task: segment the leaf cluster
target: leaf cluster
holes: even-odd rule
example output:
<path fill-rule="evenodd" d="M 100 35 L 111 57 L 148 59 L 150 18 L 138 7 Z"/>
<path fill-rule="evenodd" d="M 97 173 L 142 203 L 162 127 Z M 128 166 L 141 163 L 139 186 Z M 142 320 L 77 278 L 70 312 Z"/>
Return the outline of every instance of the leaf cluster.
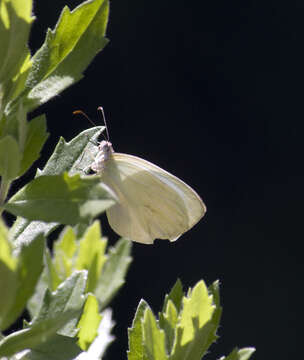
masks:
<path fill-rule="evenodd" d="M 19 316 L 26 305 L 31 318 L 31 322 L 25 322 L 22 330 L 16 331 L 0 340 L 0 358 L 6 356 L 17 356 L 21 359 L 73 359 L 78 355 L 84 352 L 89 353 L 92 345 L 97 353 L 94 359 L 99 359 L 113 338 L 110 332 L 113 325 L 109 311 L 103 312 L 113 297 L 124 283 L 125 276 L 131 260 L 130 254 L 131 244 L 130 240 L 122 239 L 106 253 L 107 241 L 101 234 L 99 222 L 95 221 L 81 236 L 77 236 L 76 231 L 70 227 L 65 228 L 56 242 L 52 255 L 46 246 L 44 237 L 41 233 L 28 243 L 24 242 L 15 252 L 9 240 L 10 234 L 5 225 L 1 222 L 0 257 L 0 286 L 6 290 L 0 308 L 0 330 L 6 330 Z M 52 353 L 52 345 L 58 343 L 58 353 Z M 99 338 L 97 349 L 93 342 Z M 25 354 L 20 357 L 20 353 L 26 350 Z"/>
<path fill-rule="evenodd" d="M 129 335 L 129 345 L 128 360 L 200 360 L 207 352 L 212 343 L 217 340 L 217 328 L 218 330 L 222 310 L 219 301 L 219 285 L 218 281 L 212 284 L 208 289 L 202 280 L 197 283 L 192 290 L 191 287 L 186 294 L 183 292 L 180 280 L 177 281 L 170 293 L 166 295 L 162 309 L 157 318 L 153 313 L 147 302 L 143 300 L 139 303 L 132 326 L 128 331 Z M 247 360 L 255 350 L 252 348 L 245 348 L 240 350 L 236 348 L 228 357 L 223 357 L 222 360 Z"/>

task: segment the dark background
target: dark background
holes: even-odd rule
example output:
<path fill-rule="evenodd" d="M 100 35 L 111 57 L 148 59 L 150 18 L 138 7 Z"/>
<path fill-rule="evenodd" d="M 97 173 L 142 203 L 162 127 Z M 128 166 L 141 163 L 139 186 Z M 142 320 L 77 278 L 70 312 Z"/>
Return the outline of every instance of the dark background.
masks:
<path fill-rule="evenodd" d="M 304 1 L 234 1 L 220 0 L 215 2 L 176 0 L 151 1 L 135 0 L 130 1 L 112 1 L 108 31 L 109 45 L 95 59 L 86 72 L 84 79 L 38 110 L 46 113 L 51 136 L 45 148 L 44 161 L 49 156 L 60 135 L 69 140 L 90 125 L 85 120 L 72 115 L 73 110 L 82 109 L 100 125 L 101 118 L 96 113 L 97 106 L 102 105 L 105 109 L 112 142 L 116 151 L 140 156 L 172 172 L 197 190 L 207 204 L 208 212 L 200 223 L 174 243 L 158 240 L 152 247 L 134 243 L 133 252 L 134 259 L 125 285 L 113 303 L 116 341 L 109 350 L 107 359 L 126 359 L 127 331 L 140 298 L 145 298 L 156 313 L 160 308 L 163 298 L 179 276 L 187 289 L 202 278 L 209 284 L 219 278 L 221 285 L 221 295 L 224 311 L 218 339 L 207 358 L 214 359 L 230 352 L 234 346 L 253 346 L 257 347 L 256 359 L 298 359 L 297 333 L 300 329 L 299 312 L 301 308 L 302 280 L 300 265 L 302 233 L 303 194 L 302 190 L 303 174 L 302 139 L 303 135 L 303 63 Z M 37 17 L 31 37 L 31 47 L 33 51 L 41 46 L 47 26 L 53 28 L 64 4 L 74 8 L 80 1 L 36 1 L 34 11 Z M 104 230 L 112 245 L 117 239 L 103 218 Z"/>

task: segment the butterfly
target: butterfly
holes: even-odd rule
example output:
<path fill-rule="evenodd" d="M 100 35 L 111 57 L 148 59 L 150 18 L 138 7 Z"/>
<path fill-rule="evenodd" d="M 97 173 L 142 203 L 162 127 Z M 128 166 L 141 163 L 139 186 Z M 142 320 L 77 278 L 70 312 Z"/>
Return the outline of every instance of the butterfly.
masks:
<path fill-rule="evenodd" d="M 93 172 L 100 175 L 101 181 L 114 191 L 118 200 L 116 204 L 109 208 L 106 212 L 109 223 L 113 230 L 122 237 L 128 238 L 136 242 L 152 245 L 155 239 L 167 239 L 174 242 L 184 233 L 193 227 L 204 215 L 206 211 L 206 206 L 198 194 L 189 186 L 180 179 L 159 167 L 141 158 L 131 155 L 114 152 L 112 145 L 109 140 L 108 131 L 106 126 L 107 140 L 103 140 L 98 146 L 98 151 L 90 167 Z M 99 107 L 102 112 L 105 125 L 106 124 L 103 109 Z"/>

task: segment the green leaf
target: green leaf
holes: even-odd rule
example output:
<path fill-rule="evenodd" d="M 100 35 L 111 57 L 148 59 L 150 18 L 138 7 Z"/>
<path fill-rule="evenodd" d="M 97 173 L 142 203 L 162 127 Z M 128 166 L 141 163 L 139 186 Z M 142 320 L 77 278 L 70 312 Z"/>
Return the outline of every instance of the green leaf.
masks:
<path fill-rule="evenodd" d="M 15 271 L 15 270 L 17 266 L 17 262 L 16 258 L 12 255 L 12 247 L 10 242 L 8 239 L 8 229 L 5 225 L 1 218 L 0 219 L 0 259 L 1 263 L 5 265 L 9 270 Z"/>
<path fill-rule="evenodd" d="M 4 115 L 0 119 L 0 137 L 4 137 L 8 135 L 14 138 L 18 145 L 19 149 L 20 157 L 21 157 L 24 151 L 24 147 L 27 130 L 28 124 L 26 118 L 27 114 L 22 103 L 20 103 L 18 107 L 14 113 L 9 116 Z"/>
<path fill-rule="evenodd" d="M 98 334 L 92 343 L 87 351 L 82 353 L 77 359 L 82 360 L 99 360 L 103 359 L 103 356 L 106 350 L 110 343 L 114 340 L 114 336 L 111 335 L 111 331 L 114 325 L 112 318 L 112 314 L 110 309 L 105 309 L 102 314 L 102 318 L 98 328 Z"/>
<path fill-rule="evenodd" d="M 0 133 L 3 138 L 0 142 L 4 142 L 1 149 L 10 144 L 6 144 L 9 138 L 11 143 L 13 141 L 13 147 L 11 151 L 3 152 L 1 157 L 3 165 L 9 170 L 13 165 L 15 168 L 9 179 L 13 179 L 22 175 L 26 172 L 33 163 L 35 161 L 39 158 L 40 152 L 48 136 L 46 129 L 46 121 L 44 115 L 38 117 L 27 123 L 26 116 L 27 116 L 24 107 L 21 103 L 16 112 L 9 117 L 3 116 L 0 123 Z"/>
<path fill-rule="evenodd" d="M 27 98 L 27 106 L 30 111 L 57 95 L 69 86 L 78 81 L 82 78 L 82 73 L 92 60 L 97 53 L 102 50 L 108 41 L 104 37 L 108 20 L 109 6 L 108 0 L 97 0 L 93 1 L 87 1 L 83 3 L 71 12 L 67 7 L 64 8 L 54 31 L 48 30 L 44 44 L 33 57 L 33 65 L 29 74 L 27 84 L 28 93 Z"/>
<path fill-rule="evenodd" d="M 115 248 L 110 248 L 107 261 L 103 267 L 102 275 L 100 276 L 95 293 L 101 307 L 105 308 L 120 288 L 125 282 L 125 276 L 128 268 L 132 260 L 130 256 L 131 245 L 131 241 L 126 239 L 120 239 L 116 244 Z"/>
<path fill-rule="evenodd" d="M 210 340 L 215 331 L 215 325 L 212 321 L 213 314 L 215 310 L 215 306 L 212 302 L 212 295 L 209 295 L 205 282 L 199 281 L 192 290 L 190 289 L 187 296 L 183 298 L 183 307 L 181 311 L 179 321 L 176 329 L 177 331 L 173 349 L 170 356 L 170 360 L 200 360 L 210 345 Z"/>
<path fill-rule="evenodd" d="M 55 229 L 60 225 L 57 223 L 46 223 L 39 221 L 30 221 L 24 218 L 18 217 L 10 230 L 10 235 L 12 240 L 14 240 L 14 244 L 17 248 L 24 243 L 30 243 L 38 234 L 42 234 L 46 237 Z"/>
<path fill-rule="evenodd" d="M 0 297 L 0 330 L 4 330 L 7 326 L 7 320 L 6 319 L 11 307 L 11 305 L 15 300 L 18 284 L 17 276 L 16 271 L 17 265 L 17 261 L 16 257 L 12 253 L 12 247 L 8 239 L 8 230 L 0 218 L 0 287 L 2 294 Z"/>
<path fill-rule="evenodd" d="M 195 329 L 193 325 L 193 318 L 197 318 L 200 329 L 202 327 L 210 320 L 215 308 L 212 304 L 212 298 L 209 294 L 206 286 L 204 282 L 200 280 L 195 286 L 192 290 L 189 291 L 188 296 L 183 298 L 183 309 L 182 309 L 180 322 L 179 324 L 181 328 L 186 329 L 183 334 L 181 341 L 182 345 L 193 339 Z"/>
<path fill-rule="evenodd" d="M 168 353 L 171 353 L 176 335 L 176 327 L 178 323 L 178 313 L 176 308 L 173 302 L 169 299 L 167 302 L 167 304 L 166 308 L 164 312 L 159 314 L 159 326 L 165 331 L 166 339 L 166 348 Z"/>
<path fill-rule="evenodd" d="M 82 315 L 79 322 L 77 326 L 80 329 L 78 333 L 78 343 L 81 349 L 87 350 L 97 335 L 98 327 L 102 318 L 98 311 L 98 302 L 95 296 L 91 294 L 89 294 L 86 301 Z"/>
<path fill-rule="evenodd" d="M 216 333 L 219 323 L 222 310 L 219 299 L 219 282 L 215 281 L 208 289 L 203 281 L 198 282 L 193 289 L 189 289 L 187 296 L 182 295 L 182 283 L 178 280 L 170 293 L 166 295 L 162 311 L 159 315 L 159 320 L 156 319 L 148 305 L 142 299 L 138 307 L 131 329 L 128 329 L 129 341 L 129 345 L 128 360 L 155 360 L 159 359 L 178 360 L 201 360 L 203 356 L 207 351 L 210 346 L 217 338 Z M 236 349 L 226 358 L 224 357 L 219 360 L 248 360 L 254 350 L 253 348 L 245 348 L 240 350 Z"/>
<path fill-rule="evenodd" d="M 19 284 L 18 288 L 15 302 L 14 309 L 17 315 L 21 313 L 25 306 L 28 300 L 32 295 L 43 268 L 43 256 L 45 245 L 45 240 L 44 236 L 40 234 L 31 243 L 27 244 L 23 244 L 21 248 L 18 249 L 18 264 L 17 271 Z"/>
<path fill-rule="evenodd" d="M 60 268 L 60 269 L 53 264 L 56 263 L 56 246 L 58 242 L 55 243 L 53 262 L 50 252 L 48 248 L 45 248 L 44 259 L 44 269 L 41 275 L 36 287 L 35 292 L 29 300 L 27 306 L 27 308 L 30 313 L 32 318 L 37 315 L 42 305 L 46 290 L 55 291 L 59 285 L 72 275 L 72 271 L 66 272 Z M 67 227 L 67 231 L 63 231 L 63 237 L 68 240 L 72 238 L 64 236 L 72 229 L 68 228 Z"/>
<path fill-rule="evenodd" d="M 58 175 L 66 171 L 67 171 L 71 174 L 79 173 L 83 174 L 85 169 L 93 163 L 95 154 L 98 150 L 97 145 L 96 147 L 97 140 L 100 135 L 105 129 L 105 127 L 93 127 L 95 128 L 86 129 L 68 143 L 61 137 L 53 153 L 42 171 L 37 172 L 39 176 L 44 175 Z"/>
<path fill-rule="evenodd" d="M 218 339 L 216 332 L 219 326 L 221 318 L 222 312 L 222 308 L 220 304 L 219 283 L 219 281 L 217 280 L 209 286 L 208 290 L 211 295 L 212 295 L 214 305 L 216 306 L 209 324 L 210 328 L 214 327 L 212 328 L 214 329 L 210 331 L 208 340 L 206 343 L 206 349 L 214 342 Z"/>
<path fill-rule="evenodd" d="M 55 253 L 59 252 L 63 253 L 66 257 L 67 258 L 72 259 L 75 254 L 76 250 L 77 250 L 76 237 L 74 230 L 71 227 L 67 226 L 61 234 L 60 239 L 55 243 L 54 247 L 54 251 Z"/>
<path fill-rule="evenodd" d="M 20 171 L 18 175 L 20 176 L 26 172 L 33 163 L 35 161 L 39 158 L 41 150 L 43 146 L 49 135 L 46 131 L 46 120 L 44 115 L 35 118 L 28 123 L 25 141 L 23 155 L 21 162 L 21 167 Z"/>
<path fill-rule="evenodd" d="M 70 310 L 62 314 L 57 314 L 51 318 L 45 319 L 43 321 L 34 324 L 27 328 L 13 333 L 9 335 L 0 341 L 0 357 L 7 356 L 11 356 L 25 349 L 38 349 L 42 347 L 52 341 L 54 347 L 54 342 L 60 340 L 56 334 L 57 331 L 64 326 L 65 323 L 75 316 L 75 311 Z M 30 359 L 36 359 L 34 358 L 27 358 Z M 55 339 L 53 338 L 55 335 Z M 74 342 L 73 340 L 70 342 Z"/>
<path fill-rule="evenodd" d="M 21 156 L 17 142 L 12 136 L 8 135 L 0 139 L 0 176 L 2 177 L 2 181 L 9 181 L 15 179 L 19 173 Z"/>
<path fill-rule="evenodd" d="M 60 284 L 62 282 L 72 275 L 72 271 L 71 273 L 65 273 L 67 274 L 60 273 L 54 264 L 54 259 L 52 262 L 52 257 L 50 251 L 46 248 L 45 255 L 45 267 L 44 271 L 46 276 L 42 276 L 41 281 L 45 283 L 45 287 L 52 291 L 55 291 Z"/>
<path fill-rule="evenodd" d="M 30 313 L 34 314 L 41 303 L 41 293 L 47 288 L 55 290 L 62 281 L 63 281 L 76 270 L 88 270 L 86 292 L 98 293 L 102 291 L 99 287 L 104 286 L 104 291 L 100 300 L 109 302 L 123 282 L 129 260 L 130 246 L 128 242 L 119 242 L 116 249 L 111 249 L 109 258 L 105 254 L 105 250 L 107 242 L 106 239 L 101 237 L 100 226 L 98 220 L 88 227 L 81 239 L 77 239 L 73 228 L 68 227 L 64 229 L 60 237 L 59 241 L 56 241 L 53 249 L 53 260 L 47 250 L 45 256 L 45 269 L 40 279 L 37 289 L 37 294 L 33 296 L 29 304 Z M 103 265 L 108 262 L 107 269 L 103 270 Z M 98 286 L 99 290 L 95 291 Z"/>
<path fill-rule="evenodd" d="M 55 242 L 53 252 L 53 260 L 47 250 L 46 252 L 46 263 L 45 270 L 40 280 L 39 293 L 48 287 L 49 289 L 54 290 L 58 287 L 58 285 L 71 275 L 74 270 L 88 270 L 87 292 L 93 292 L 97 283 L 97 281 L 101 274 L 102 266 L 106 259 L 105 253 L 106 240 L 101 238 L 99 222 L 94 222 L 87 230 L 83 237 L 80 241 L 77 241 L 76 236 L 73 229 L 67 226 L 62 233 L 59 240 Z M 30 305 L 31 311 L 35 311 L 37 307 L 36 303 L 41 299 L 41 293 L 38 297 L 33 297 Z"/>
<path fill-rule="evenodd" d="M 102 269 L 104 264 L 106 260 L 105 251 L 107 243 L 106 239 L 101 237 L 101 232 L 99 222 L 95 221 L 87 230 L 83 237 L 80 241 L 78 255 L 75 266 L 77 270 L 88 269 L 88 279 L 87 292 L 94 292 L 101 274 Z"/>
<path fill-rule="evenodd" d="M 169 294 L 166 295 L 165 298 L 162 311 L 159 315 L 159 326 L 165 330 L 166 341 L 166 345 L 167 353 L 171 353 L 174 342 L 176 335 L 176 328 L 178 320 L 178 315 L 181 310 L 182 304 L 182 300 L 184 295 L 181 281 L 178 278 L 176 282 Z"/>
<path fill-rule="evenodd" d="M 128 355 L 128 360 L 147 360 L 144 349 L 143 340 L 142 318 L 143 318 L 145 311 L 149 306 L 143 299 L 141 299 L 137 308 L 135 316 L 132 323 L 132 327 L 128 329 L 129 348 Z"/>
<path fill-rule="evenodd" d="M 33 321 L 33 324 L 39 323 L 51 318 L 56 318 L 62 316 L 66 313 L 73 312 L 74 316 L 59 329 L 58 334 L 74 337 L 78 331 L 76 327 L 80 317 L 85 300 L 85 292 L 87 277 L 87 272 L 84 270 L 75 272 L 57 288 L 57 290 L 51 293 L 48 289 L 45 293 L 42 306 L 39 312 Z"/>
<path fill-rule="evenodd" d="M 45 293 L 48 287 L 51 290 L 55 290 L 49 285 L 48 266 L 51 261 L 50 260 L 50 254 L 49 250 L 46 246 L 45 248 L 44 261 L 45 265 L 44 269 L 38 281 L 36 286 L 35 291 L 30 298 L 27 303 L 27 309 L 29 312 L 31 316 L 31 318 L 34 318 L 38 313 L 42 305 Z"/>
<path fill-rule="evenodd" d="M 146 308 L 142 322 L 144 347 L 147 359 L 152 360 L 167 360 L 168 358 L 165 347 L 165 335 L 163 330 L 158 327 L 156 320 L 150 308 Z"/>
<path fill-rule="evenodd" d="M 51 289 L 56 289 L 58 285 L 72 274 L 74 267 L 74 256 L 76 252 L 78 247 L 76 241 L 76 235 L 71 227 L 66 227 L 62 233 L 59 240 L 55 242 L 53 252 L 54 254 L 53 259 L 53 263 L 50 258 L 48 269 L 49 268 L 50 278 Z"/>
<path fill-rule="evenodd" d="M 17 216 L 21 216 L 31 220 L 39 220 L 49 222 L 58 222 L 63 224 L 74 225 L 80 222 L 87 222 L 94 217 L 98 215 L 114 204 L 115 195 L 111 190 L 100 182 L 99 176 L 92 176 L 80 177 L 80 175 L 69 176 L 67 173 L 61 175 L 45 176 L 40 176 L 36 178 L 14 195 L 5 206 L 5 209 Z"/>
<path fill-rule="evenodd" d="M 45 244 L 44 238 L 42 235 L 38 235 L 30 244 L 25 244 L 19 249 L 17 259 L 17 266 L 15 272 L 15 280 L 16 284 L 14 300 L 10 304 L 10 308 L 2 319 L 2 328 L 4 329 L 11 325 L 20 315 L 26 305 L 34 290 L 42 270 L 43 253 Z"/>
<path fill-rule="evenodd" d="M 182 304 L 183 294 L 184 296 L 182 284 L 179 278 L 177 280 L 170 292 L 170 293 L 165 296 L 165 300 L 163 306 L 162 312 L 165 312 L 167 307 L 167 303 L 170 299 L 171 300 L 176 308 L 177 311 L 180 312 Z"/>
<path fill-rule="evenodd" d="M 5 91 L 3 102 L 3 107 L 8 105 L 16 99 L 24 90 L 27 78 L 32 65 L 32 61 L 31 56 L 29 50 L 25 50 L 23 64 L 21 58 L 20 62 L 20 66 L 17 73 L 14 77 L 10 78 L 6 78 Z"/>
<path fill-rule="evenodd" d="M 33 21 L 32 12 L 32 0 L 3 0 L 0 4 L 0 73 L 0 84 L 2 83 L 3 98 L 7 100 L 8 94 L 12 85 L 11 81 L 19 75 L 20 75 L 20 67 L 25 63 L 29 53 L 27 45 L 32 21 Z"/>
<path fill-rule="evenodd" d="M 97 146 L 93 144 L 96 143 L 99 136 L 105 128 L 103 127 L 96 127 L 85 130 L 68 143 L 62 138 L 59 141 L 54 151 L 43 170 L 37 175 L 58 175 L 65 171 L 68 171 L 72 174 L 81 172 L 91 164 L 94 158 L 94 154 L 97 150 Z M 16 242 L 16 246 L 18 246 L 24 242 L 29 243 L 38 233 L 42 233 L 46 236 L 50 234 L 58 225 L 58 223 L 46 223 L 38 221 L 32 221 L 22 218 L 17 218 L 10 232 L 12 237 Z"/>
<path fill-rule="evenodd" d="M 39 343 L 35 346 L 33 346 L 31 350 L 27 352 L 20 358 L 20 354 L 17 360 L 74 360 L 81 352 L 81 350 L 77 344 L 76 339 L 77 338 L 73 338 L 56 334 L 52 335 L 54 336 L 49 337 L 46 341 Z"/>
<path fill-rule="evenodd" d="M 255 351 L 255 348 L 250 347 L 241 349 L 235 348 L 226 358 L 225 356 L 220 358 L 219 360 L 248 360 Z"/>

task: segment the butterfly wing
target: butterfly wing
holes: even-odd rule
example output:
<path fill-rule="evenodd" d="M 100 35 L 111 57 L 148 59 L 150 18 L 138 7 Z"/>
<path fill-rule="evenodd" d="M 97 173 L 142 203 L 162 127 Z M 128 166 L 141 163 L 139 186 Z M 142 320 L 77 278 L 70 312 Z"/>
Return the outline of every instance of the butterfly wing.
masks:
<path fill-rule="evenodd" d="M 152 244 L 155 239 L 168 239 L 172 241 L 176 240 L 179 236 L 188 230 L 200 220 L 206 212 L 206 208 L 202 200 L 194 190 L 178 178 L 155 165 L 143 159 L 130 155 L 118 153 L 113 153 L 107 161 L 101 176 L 102 181 L 114 190 L 120 202 L 116 204 L 107 211 L 108 220 L 113 230 L 121 236 L 131 239 L 134 241 L 147 244 Z"/>

